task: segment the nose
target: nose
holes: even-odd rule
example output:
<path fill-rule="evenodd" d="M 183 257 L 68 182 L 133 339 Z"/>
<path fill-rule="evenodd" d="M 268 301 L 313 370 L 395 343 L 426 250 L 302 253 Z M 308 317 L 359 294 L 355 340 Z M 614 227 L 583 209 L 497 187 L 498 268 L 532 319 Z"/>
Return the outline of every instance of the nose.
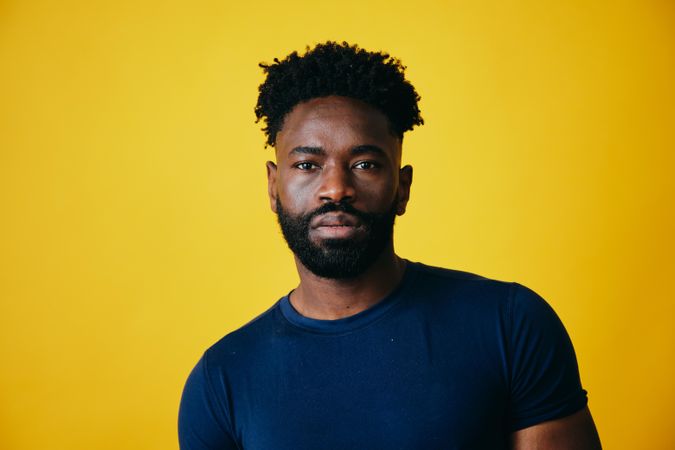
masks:
<path fill-rule="evenodd" d="M 322 202 L 353 202 L 356 193 L 352 182 L 350 170 L 340 167 L 325 167 L 322 171 L 322 179 L 318 194 L 319 197 Z"/>

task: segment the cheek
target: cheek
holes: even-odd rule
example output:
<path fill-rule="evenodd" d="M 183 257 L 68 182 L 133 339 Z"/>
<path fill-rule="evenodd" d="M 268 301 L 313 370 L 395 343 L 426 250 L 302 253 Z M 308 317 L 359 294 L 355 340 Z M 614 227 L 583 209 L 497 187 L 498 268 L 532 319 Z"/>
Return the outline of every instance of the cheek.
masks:
<path fill-rule="evenodd" d="M 287 177 L 281 176 L 278 181 L 278 194 L 281 202 L 286 210 L 296 213 L 305 210 L 313 197 L 314 187 L 308 178 L 296 177 Z"/>
<path fill-rule="evenodd" d="M 372 180 L 374 181 L 360 183 L 358 187 L 358 194 L 355 206 L 364 210 L 375 212 L 384 212 L 389 210 L 397 195 L 397 187 L 387 182 Z"/>

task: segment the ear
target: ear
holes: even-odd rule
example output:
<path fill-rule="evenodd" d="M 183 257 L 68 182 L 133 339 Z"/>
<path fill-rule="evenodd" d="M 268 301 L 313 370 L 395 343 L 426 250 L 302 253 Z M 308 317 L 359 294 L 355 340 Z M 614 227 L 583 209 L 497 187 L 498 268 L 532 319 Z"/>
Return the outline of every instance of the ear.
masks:
<path fill-rule="evenodd" d="M 267 161 L 266 166 L 268 185 L 268 193 L 270 204 L 271 210 L 275 213 L 277 213 L 277 195 L 278 197 L 276 179 L 277 171 L 277 167 L 272 161 Z"/>
<path fill-rule="evenodd" d="M 413 169 L 411 165 L 406 165 L 400 169 L 399 174 L 399 182 L 397 194 L 397 203 L 396 214 L 400 216 L 405 213 L 407 204 L 409 200 L 410 192 L 413 176 Z"/>

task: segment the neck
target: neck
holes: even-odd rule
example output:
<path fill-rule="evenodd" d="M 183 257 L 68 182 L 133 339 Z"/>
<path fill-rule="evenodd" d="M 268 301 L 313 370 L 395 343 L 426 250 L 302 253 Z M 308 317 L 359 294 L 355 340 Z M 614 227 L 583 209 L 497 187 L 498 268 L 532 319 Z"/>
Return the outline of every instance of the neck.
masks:
<path fill-rule="evenodd" d="M 349 279 L 330 279 L 319 277 L 308 270 L 296 257 L 295 259 L 300 279 L 300 284 L 292 293 L 289 299 L 294 308 L 305 317 L 323 320 L 334 320 L 350 316 L 366 310 L 380 301 L 393 291 L 402 279 L 405 268 L 406 262 L 397 256 L 392 246 L 383 252 L 370 268 L 357 277 Z"/>

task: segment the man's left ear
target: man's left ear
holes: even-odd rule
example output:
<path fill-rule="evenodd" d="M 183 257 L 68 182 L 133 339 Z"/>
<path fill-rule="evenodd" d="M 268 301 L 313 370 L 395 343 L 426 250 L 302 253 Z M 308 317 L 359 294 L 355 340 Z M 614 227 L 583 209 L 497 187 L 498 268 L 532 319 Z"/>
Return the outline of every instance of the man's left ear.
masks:
<path fill-rule="evenodd" d="M 399 174 L 399 184 L 397 194 L 397 200 L 396 215 L 402 215 L 405 213 L 407 204 L 409 200 L 410 192 L 413 176 L 413 169 L 411 165 L 406 165 L 400 169 Z"/>

